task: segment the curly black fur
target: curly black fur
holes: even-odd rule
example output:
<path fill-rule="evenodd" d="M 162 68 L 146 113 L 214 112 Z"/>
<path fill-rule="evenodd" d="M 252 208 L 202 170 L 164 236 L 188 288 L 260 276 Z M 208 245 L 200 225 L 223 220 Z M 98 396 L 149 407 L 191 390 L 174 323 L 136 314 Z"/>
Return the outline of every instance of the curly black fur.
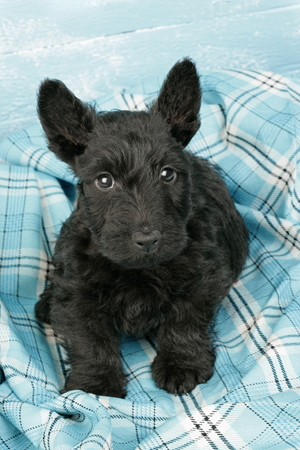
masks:
<path fill-rule="evenodd" d="M 60 81 L 47 79 L 39 86 L 38 113 L 48 141 L 49 149 L 70 166 L 79 178 L 79 195 L 76 209 L 63 226 L 57 242 L 54 260 L 55 270 L 35 309 L 38 319 L 52 324 L 54 331 L 66 341 L 71 367 L 64 390 L 78 389 L 97 394 L 124 397 L 126 393 L 126 379 L 120 358 L 119 344 L 121 333 L 141 336 L 154 331 L 157 335 L 157 354 L 152 364 L 152 375 L 158 386 L 172 393 L 186 393 L 212 376 L 214 359 L 208 329 L 216 309 L 240 274 L 246 257 L 248 233 L 223 181 L 216 170 L 205 160 L 194 156 L 183 150 L 200 127 L 199 114 L 201 95 L 199 79 L 194 63 L 186 58 L 171 68 L 157 99 L 145 112 L 116 111 L 97 114 L 93 107 L 80 101 Z M 161 172 L 168 167 L 167 174 Z"/>

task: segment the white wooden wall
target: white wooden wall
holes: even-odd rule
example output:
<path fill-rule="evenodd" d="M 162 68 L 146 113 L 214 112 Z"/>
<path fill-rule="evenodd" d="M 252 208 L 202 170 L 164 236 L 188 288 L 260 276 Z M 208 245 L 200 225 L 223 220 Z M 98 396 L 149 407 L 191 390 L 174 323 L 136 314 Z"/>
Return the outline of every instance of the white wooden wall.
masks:
<path fill-rule="evenodd" d="M 198 70 L 241 69 L 269 70 L 294 76 L 300 78 L 300 0 L 46 0 L 0 0 L 0 140 L 36 120 L 36 91 L 41 80 L 46 77 L 62 79 L 80 97 L 85 100 L 108 95 L 122 88 L 133 88 L 142 81 L 165 74 L 176 61 L 184 56 L 191 56 L 198 63 Z"/>

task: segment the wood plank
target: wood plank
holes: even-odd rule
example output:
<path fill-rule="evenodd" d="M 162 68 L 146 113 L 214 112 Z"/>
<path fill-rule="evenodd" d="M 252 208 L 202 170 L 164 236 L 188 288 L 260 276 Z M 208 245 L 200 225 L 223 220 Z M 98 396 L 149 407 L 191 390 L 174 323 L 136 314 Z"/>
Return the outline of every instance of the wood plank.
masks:
<path fill-rule="evenodd" d="M 63 0 L 54 0 L 47 2 L 13 0 L 9 2 L 2 2 L 1 9 L 0 29 L 2 36 L 0 54 L 7 54 L 37 48 L 46 48 L 54 45 L 79 41 L 87 39 L 161 27 L 184 24 L 198 24 L 200 29 L 208 21 L 237 22 L 239 15 L 250 18 L 252 14 L 262 14 L 275 13 L 279 15 L 286 12 L 290 15 L 297 14 L 300 6 L 299 0 L 272 0 L 272 4 L 267 0 L 189 0 L 189 3 L 185 0 L 127 0 L 123 1 L 109 0 Z"/>
<path fill-rule="evenodd" d="M 6 19 L 2 17 L 1 33 L 7 45 L 2 45 L 0 59 L 0 139 L 36 120 L 36 91 L 41 80 L 46 77 L 62 79 L 77 95 L 85 100 L 90 100 L 124 88 L 131 88 L 145 80 L 164 75 L 177 60 L 188 55 L 194 58 L 198 65 L 199 70 L 238 69 L 248 68 L 280 72 L 289 72 L 300 77 L 300 5 L 293 0 L 280 7 L 282 0 L 274 0 L 271 7 L 268 0 L 195 1 L 161 2 L 139 1 L 83 0 L 81 10 L 77 2 L 61 2 L 23 2 L 16 0 L 5 6 Z M 16 30 L 3 27 L 7 19 L 16 24 Z M 60 12 L 69 6 L 70 18 Z M 24 29 L 17 26 L 24 19 Z M 89 18 L 80 22 L 80 12 L 84 19 Z M 151 8 L 151 4 L 156 7 L 155 13 Z M 16 12 L 16 4 L 21 7 Z M 47 22 L 43 22 L 48 12 Z"/>

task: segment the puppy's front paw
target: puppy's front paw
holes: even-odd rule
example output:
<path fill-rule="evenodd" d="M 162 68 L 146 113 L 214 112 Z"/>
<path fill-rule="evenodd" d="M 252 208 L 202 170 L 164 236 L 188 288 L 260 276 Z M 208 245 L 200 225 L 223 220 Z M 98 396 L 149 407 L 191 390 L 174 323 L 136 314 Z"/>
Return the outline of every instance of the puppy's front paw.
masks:
<path fill-rule="evenodd" d="M 183 362 L 173 360 L 168 357 L 163 357 L 163 355 L 157 355 L 152 364 L 152 375 L 157 385 L 161 388 L 172 394 L 182 394 L 191 392 L 198 384 L 203 383 L 210 379 L 213 373 L 213 360 L 204 365 L 204 367 L 193 367 L 194 360 L 190 366 L 189 366 Z"/>

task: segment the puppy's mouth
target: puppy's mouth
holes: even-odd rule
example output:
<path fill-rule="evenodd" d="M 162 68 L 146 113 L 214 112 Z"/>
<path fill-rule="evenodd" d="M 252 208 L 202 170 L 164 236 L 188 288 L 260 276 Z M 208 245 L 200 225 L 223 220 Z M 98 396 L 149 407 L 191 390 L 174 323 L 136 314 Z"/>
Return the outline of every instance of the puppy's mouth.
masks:
<path fill-rule="evenodd" d="M 151 269 L 161 265 L 170 261 L 176 257 L 182 252 L 186 245 L 182 244 L 177 246 L 176 250 L 174 249 L 167 251 L 162 251 L 158 249 L 141 253 L 136 253 L 125 258 L 116 259 L 110 258 L 113 263 L 117 264 L 126 268 L 133 269 Z"/>
<path fill-rule="evenodd" d="M 160 258 L 157 253 L 156 251 L 148 251 L 143 254 L 143 257 L 137 258 L 138 259 L 127 258 L 122 260 L 116 261 L 111 261 L 113 262 L 124 267 L 132 269 L 150 269 L 158 266 L 164 262 L 168 261 L 173 258 L 172 257 L 168 258 Z"/>

